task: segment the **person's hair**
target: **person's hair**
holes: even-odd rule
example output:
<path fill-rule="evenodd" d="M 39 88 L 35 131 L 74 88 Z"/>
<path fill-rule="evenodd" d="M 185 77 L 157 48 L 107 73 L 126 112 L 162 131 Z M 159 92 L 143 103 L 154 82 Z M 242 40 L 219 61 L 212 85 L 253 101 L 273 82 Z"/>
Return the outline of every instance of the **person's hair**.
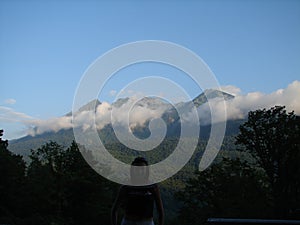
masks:
<path fill-rule="evenodd" d="M 133 182 L 138 182 L 138 183 L 140 182 L 139 179 L 141 179 L 141 177 L 137 177 L 135 176 L 133 170 L 134 172 L 134 167 L 137 166 L 144 166 L 142 165 L 137 165 L 142 163 L 145 164 L 146 168 L 146 172 L 143 179 L 148 180 L 149 176 L 149 172 L 148 161 L 143 157 L 136 157 L 132 162 L 131 164 L 132 166 L 130 170 L 130 172 L 131 178 Z M 136 180 L 137 178 L 138 180 Z"/>
<path fill-rule="evenodd" d="M 148 161 L 143 157 L 137 157 L 132 161 L 131 165 L 135 165 L 140 163 L 144 163 L 147 167 L 148 165 Z"/>

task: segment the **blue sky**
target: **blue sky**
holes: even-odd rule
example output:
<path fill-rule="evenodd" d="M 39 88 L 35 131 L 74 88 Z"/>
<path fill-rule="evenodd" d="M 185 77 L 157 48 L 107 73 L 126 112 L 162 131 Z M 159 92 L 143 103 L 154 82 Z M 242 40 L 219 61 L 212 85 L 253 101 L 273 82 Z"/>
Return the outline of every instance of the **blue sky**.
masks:
<path fill-rule="evenodd" d="M 214 73 L 221 85 L 233 85 L 241 89 L 243 93 L 258 91 L 268 93 L 284 88 L 289 84 L 300 78 L 300 1 L 237 1 L 152 1 L 33 1 L 23 1 L 5 0 L 0 2 L 0 73 L 1 77 L 0 98 L 0 105 L 10 110 L 36 118 L 45 119 L 63 115 L 71 110 L 75 91 L 79 81 L 85 71 L 94 60 L 109 50 L 125 43 L 143 40 L 161 40 L 173 42 L 188 48 L 200 56 L 208 65 Z M 7 139 L 17 137 L 21 124 L 0 120 L 0 124 L 5 130 Z M 113 101 L 108 91 L 115 90 L 119 91 L 124 86 L 124 79 L 115 79 L 106 88 L 101 101 Z M 200 90 L 194 87 L 187 78 L 182 78 L 182 85 L 188 87 L 189 94 L 193 97 L 199 94 Z M 144 73 L 148 75 L 145 68 Z"/>

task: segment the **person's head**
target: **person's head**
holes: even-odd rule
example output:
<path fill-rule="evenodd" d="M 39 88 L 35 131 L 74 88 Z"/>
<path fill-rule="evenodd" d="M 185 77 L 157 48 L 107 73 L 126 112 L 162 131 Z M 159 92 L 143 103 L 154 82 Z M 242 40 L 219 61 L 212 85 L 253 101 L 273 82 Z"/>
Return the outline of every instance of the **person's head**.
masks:
<path fill-rule="evenodd" d="M 132 183 L 135 184 L 146 184 L 149 178 L 149 170 L 148 163 L 146 159 L 142 157 L 136 157 L 131 164 L 130 174 Z"/>

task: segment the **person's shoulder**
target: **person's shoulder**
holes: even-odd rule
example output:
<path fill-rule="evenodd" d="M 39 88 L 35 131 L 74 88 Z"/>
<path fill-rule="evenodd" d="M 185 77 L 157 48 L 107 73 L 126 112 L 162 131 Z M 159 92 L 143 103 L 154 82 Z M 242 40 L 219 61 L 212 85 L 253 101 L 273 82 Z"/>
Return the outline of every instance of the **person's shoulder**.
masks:
<path fill-rule="evenodd" d="M 119 189 L 119 192 L 122 193 L 126 192 L 127 189 L 128 191 L 128 186 L 126 185 L 121 185 Z"/>
<path fill-rule="evenodd" d="M 150 186 L 155 189 L 158 188 L 158 184 L 156 183 L 152 184 Z"/>
<path fill-rule="evenodd" d="M 121 185 L 120 188 L 122 190 L 126 190 L 131 188 L 135 186 L 125 185 Z"/>
<path fill-rule="evenodd" d="M 148 191 L 149 189 L 153 191 L 153 192 L 157 192 L 158 190 L 158 186 L 155 182 L 154 184 L 148 185 L 147 186 Z"/>
<path fill-rule="evenodd" d="M 155 183 L 151 184 L 149 184 L 144 186 L 140 186 L 143 188 L 148 189 L 154 189 L 158 188 L 158 185 Z"/>
<path fill-rule="evenodd" d="M 121 185 L 120 190 L 124 190 L 137 189 L 157 189 L 158 187 L 159 186 L 155 183 L 153 184 L 152 184 L 140 186 L 125 185 Z"/>

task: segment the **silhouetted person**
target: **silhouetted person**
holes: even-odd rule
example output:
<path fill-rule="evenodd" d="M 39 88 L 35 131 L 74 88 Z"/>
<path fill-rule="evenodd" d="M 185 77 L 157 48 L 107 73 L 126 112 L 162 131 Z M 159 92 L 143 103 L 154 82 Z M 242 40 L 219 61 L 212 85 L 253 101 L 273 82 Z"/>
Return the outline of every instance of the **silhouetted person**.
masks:
<path fill-rule="evenodd" d="M 164 215 L 163 206 L 159 190 L 157 184 L 150 185 L 138 186 L 133 186 L 123 185 L 121 186 L 118 194 L 112 209 L 112 217 L 111 219 L 112 225 L 117 225 L 117 211 L 121 206 L 124 210 L 125 214 L 122 220 L 121 225 L 154 225 L 153 219 L 153 215 L 154 203 L 156 204 L 156 208 L 158 212 L 158 225 L 163 225 Z M 132 166 L 130 171 L 131 179 L 132 184 L 147 183 L 149 176 L 149 171 L 148 164 L 147 160 L 141 157 L 137 157 L 132 163 Z"/>

